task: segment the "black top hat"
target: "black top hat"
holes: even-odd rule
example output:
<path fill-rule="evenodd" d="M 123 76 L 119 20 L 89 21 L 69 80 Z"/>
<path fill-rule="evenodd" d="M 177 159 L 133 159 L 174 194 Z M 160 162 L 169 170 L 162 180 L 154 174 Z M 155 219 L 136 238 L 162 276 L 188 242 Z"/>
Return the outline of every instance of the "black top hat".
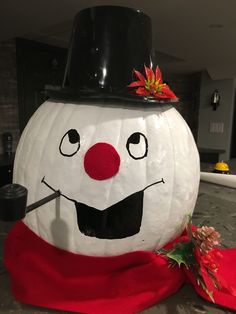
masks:
<path fill-rule="evenodd" d="M 149 17 L 140 11 L 125 7 L 113 6 L 96 6 L 98 7 L 88 8 L 81 11 L 75 17 L 74 22 L 69 50 L 63 89 L 56 95 L 50 95 L 59 98 L 63 98 L 79 100 L 84 98 L 101 99 L 112 99 L 151 102 L 161 102 L 153 97 L 140 97 L 126 86 L 134 80 L 133 69 L 143 72 L 144 66 L 153 67 L 151 21 Z"/>

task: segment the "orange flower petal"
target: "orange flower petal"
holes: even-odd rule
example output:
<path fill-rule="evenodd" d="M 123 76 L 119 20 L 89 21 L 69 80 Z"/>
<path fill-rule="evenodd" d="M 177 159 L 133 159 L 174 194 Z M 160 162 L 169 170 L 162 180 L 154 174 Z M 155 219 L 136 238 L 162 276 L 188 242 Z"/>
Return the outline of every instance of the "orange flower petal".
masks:
<path fill-rule="evenodd" d="M 135 81 L 126 86 L 129 87 L 136 87 L 143 86 L 146 84 L 141 81 Z"/>
<path fill-rule="evenodd" d="M 152 69 L 153 68 L 149 68 L 144 65 L 145 69 L 146 76 L 148 81 L 152 83 L 156 82 L 155 81 L 155 75 Z"/>
<path fill-rule="evenodd" d="M 159 67 L 156 67 L 155 74 L 154 73 L 152 68 L 148 68 L 144 64 L 145 72 L 147 79 L 144 77 L 142 73 L 134 69 L 134 73 L 138 80 L 130 83 L 127 87 L 135 88 L 138 87 L 135 91 L 137 95 L 144 96 L 148 96 L 152 95 L 157 98 L 162 99 L 171 99 L 178 100 L 177 96 L 176 96 L 166 84 L 163 84 L 161 71 L 160 71 Z"/>
<path fill-rule="evenodd" d="M 165 85 L 162 89 L 162 93 L 163 93 L 168 97 L 166 98 L 174 99 L 178 100 L 178 98 L 170 88 L 166 85 L 166 87 Z"/>
<path fill-rule="evenodd" d="M 161 93 L 156 93 L 153 95 L 157 98 L 162 99 L 168 99 L 170 98 L 166 95 Z"/>
<path fill-rule="evenodd" d="M 141 96 L 146 96 L 150 95 L 150 92 L 144 88 L 143 87 L 139 87 L 136 91 L 136 95 L 137 94 Z"/>
<path fill-rule="evenodd" d="M 136 76 L 139 80 L 139 81 L 143 82 L 143 85 L 145 85 L 145 78 L 139 71 L 135 70 L 134 71 L 134 72 Z"/>
<path fill-rule="evenodd" d="M 159 80 L 159 84 L 162 84 L 163 83 L 162 78 L 162 74 L 160 69 L 157 65 L 155 73 L 156 81 Z"/>

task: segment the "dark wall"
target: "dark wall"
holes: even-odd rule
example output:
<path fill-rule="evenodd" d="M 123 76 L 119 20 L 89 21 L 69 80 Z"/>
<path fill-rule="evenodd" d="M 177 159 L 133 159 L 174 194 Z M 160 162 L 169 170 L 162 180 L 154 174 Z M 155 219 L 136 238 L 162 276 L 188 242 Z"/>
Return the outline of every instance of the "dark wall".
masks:
<path fill-rule="evenodd" d="M 11 41 L 1 42 L 0 45 L 0 156 L 3 152 L 2 141 L 2 133 L 7 131 L 12 133 L 13 137 L 13 150 L 15 150 L 17 143 L 19 139 L 19 132 L 18 109 L 17 81 L 16 58 L 16 49 L 15 40 L 9 40 Z"/>
<path fill-rule="evenodd" d="M 21 131 L 24 129 L 29 119 L 39 106 L 42 103 L 46 100 L 45 96 L 43 92 L 48 89 L 57 89 L 61 87 L 63 80 L 67 55 L 67 49 L 52 46 L 24 39 L 17 39 L 16 42 L 17 64 L 18 97 L 19 103 L 19 126 Z"/>
<path fill-rule="evenodd" d="M 198 128 L 198 121 L 200 98 L 200 94 L 201 72 L 193 74 L 164 74 L 164 79 L 179 98 L 179 104 L 175 106 L 175 107 L 181 114 L 188 124 L 192 132 L 196 142 L 197 142 Z"/>
<path fill-rule="evenodd" d="M 235 93 L 234 104 L 234 108 L 233 121 L 232 132 L 231 141 L 231 145 L 230 158 L 236 158 L 236 95 Z"/>

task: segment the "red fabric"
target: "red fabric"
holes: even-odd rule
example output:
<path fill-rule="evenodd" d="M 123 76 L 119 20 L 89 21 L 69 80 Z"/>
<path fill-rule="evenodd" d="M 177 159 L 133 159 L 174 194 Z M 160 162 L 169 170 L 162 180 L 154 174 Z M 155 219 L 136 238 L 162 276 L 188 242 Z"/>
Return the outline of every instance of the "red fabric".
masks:
<path fill-rule="evenodd" d="M 18 301 L 34 305 L 63 310 L 92 314 L 128 314 L 137 313 L 151 306 L 174 293 L 187 281 L 191 282 L 199 294 L 206 299 L 210 300 L 204 291 L 198 286 L 192 273 L 184 268 L 175 267 L 169 268 L 166 258 L 151 252 L 142 251 L 129 253 L 113 257 L 93 257 L 75 254 L 59 249 L 49 244 L 40 238 L 21 222 L 17 222 L 6 240 L 5 249 L 5 263 L 10 273 L 12 284 L 13 293 Z M 236 310 L 236 269 L 235 265 L 236 255 L 236 249 L 221 250 L 223 256 L 218 273 L 223 287 L 220 291 L 214 291 L 215 303 L 232 309 Z M 168 245 L 168 249 L 175 243 L 187 239 L 185 234 Z"/>
<path fill-rule="evenodd" d="M 120 157 L 118 153 L 115 148 L 111 145 L 107 143 L 97 143 L 91 147 L 86 153 L 84 159 L 84 167 L 87 174 L 92 178 L 96 180 L 104 180 L 116 175 L 118 173 L 120 164 Z"/>
<path fill-rule="evenodd" d="M 221 289 L 213 289 L 213 295 L 215 303 L 222 306 L 235 310 L 236 310 L 236 262 L 235 264 L 236 258 L 236 248 L 232 249 L 219 250 L 222 255 L 219 264 L 219 268 L 217 272 L 217 276 L 218 280 L 221 285 Z M 193 285 L 197 293 L 209 301 L 211 301 L 210 297 L 200 287 L 197 283 L 195 278 L 193 274 L 190 270 L 184 269 L 185 272 L 189 280 Z"/>
<path fill-rule="evenodd" d="M 47 243 L 36 235 L 21 222 L 18 222 L 8 236 L 5 246 L 5 263 L 10 273 L 12 284 L 13 293 L 20 302 L 46 307 L 92 314 L 124 314 L 137 313 L 176 292 L 184 282 L 184 277 L 180 268 L 168 268 L 168 261 L 159 255 L 151 252 L 135 252 L 113 257 L 92 257 L 75 254 L 59 249 Z"/>

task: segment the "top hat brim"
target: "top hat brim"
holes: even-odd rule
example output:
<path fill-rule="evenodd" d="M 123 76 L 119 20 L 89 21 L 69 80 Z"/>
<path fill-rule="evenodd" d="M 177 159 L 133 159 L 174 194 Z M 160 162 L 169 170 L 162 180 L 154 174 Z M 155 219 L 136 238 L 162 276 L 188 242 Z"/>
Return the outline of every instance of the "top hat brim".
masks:
<path fill-rule="evenodd" d="M 57 101 L 76 102 L 76 103 L 83 102 L 100 102 L 109 101 L 119 103 L 128 103 L 135 106 L 146 104 L 147 105 L 151 105 L 155 106 L 162 105 L 175 105 L 180 102 L 176 99 L 159 99 L 153 96 L 140 96 L 134 93 L 114 93 L 112 92 L 108 93 L 100 91 L 90 90 L 83 90 L 75 92 L 70 89 L 65 88 L 60 90 L 48 90 L 44 92 L 46 97 Z"/>

